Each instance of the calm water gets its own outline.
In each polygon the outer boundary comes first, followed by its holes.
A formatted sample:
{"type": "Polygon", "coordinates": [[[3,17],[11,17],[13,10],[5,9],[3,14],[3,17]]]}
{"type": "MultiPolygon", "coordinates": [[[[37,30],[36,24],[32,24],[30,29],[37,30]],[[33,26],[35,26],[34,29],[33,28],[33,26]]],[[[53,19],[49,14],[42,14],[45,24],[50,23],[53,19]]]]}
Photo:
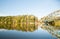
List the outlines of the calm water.
{"type": "Polygon", "coordinates": [[[57,38],[53,36],[47,31],[40,28],[38,28],[38,29],[32,32],[29,31],[25,32],[27,31],[23,31],[19,30],[21,31],[13,30],[0,30],[0,39],[9,39],[7,38],[12,39],[57,39],[57,38]]]}

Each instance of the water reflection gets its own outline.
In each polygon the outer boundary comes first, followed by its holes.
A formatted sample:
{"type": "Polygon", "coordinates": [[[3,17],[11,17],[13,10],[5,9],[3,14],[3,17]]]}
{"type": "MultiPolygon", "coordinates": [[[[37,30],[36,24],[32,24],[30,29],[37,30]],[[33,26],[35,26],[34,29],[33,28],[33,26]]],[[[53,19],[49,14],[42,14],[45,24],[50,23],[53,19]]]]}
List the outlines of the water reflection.
{"type": "MultiPolygon", "coordinates": [[[[41,38],[42,39],[43,38],[43,39],[45,39],[45,38],[47,39],[57,39],[52,37],[51,37],[51,35],[47,35],[45,34],[44,36],[43,34],[40,34],[41,33],[40,30],[37,29],[41,29],[39,28],[40,26],[38,27],[39,24],[38,18],[32,15],[23,15],[23,16],[6,16],[6,17],[0,17],[0,29],[7,29],[7,30],[19,30],[20,32],[18,33],[18,32],[16,33],[16,32],[14,32],[16,35],[17,33],[20,34],[18,37],[20,36],[21,37],[22,34],[22,39],[25,36],[23,35],[24,33],[20,31],[25,31],[26,32],[25,35],[28,35],[27,33],[28,33],[27,31],[29,31],[30,32],[30,34],[29,34],[31,38],[34,38],[35,39],[37,37],[37,38],[41,38]],[[48,37],[46,38],[45,35],[48,37]],[[45,38],[43,38],[43,35],[45,38]],[[36,29],[37,31],[35,31],[36,29]],[[33,32],[32,34],[31,32],[33,32]],[[39,31],[39,32],[36,32],[39,31]],[[42,36],[42,38],[41,37],[42,36]],[[34,31],[34,32],[33,32],[34,31]],[[32,37],[31,36],[32,36],[32,37]],[[49,37],[50,36],[50,37],[49,37]]],[[[52,28],[50,29],[50,27],[49,26],[45,27],[45,25],[42,25],[42,28],[48,30],[49,32],[52,33],[53,30],[52,30],[52,28]]],[[[26,38],[29,37],[29,36],[26,36],[26,38]]],[[[11,33],[10,33],[9,36],[11,33]]],[[[41,31],[42,31],[42,30],[41,31]]],[[[12,32],[12,31],[11,31],[12,32]]],[[[2,33],[3,33],[3,32],[2,33]]],[[[43,32],[42,32],[43,33],[43,32]]],[[[44,32],[45,33],[45,32],[44,32]]]]}
{"type": "Polygon", "coordinates": [[[39,26],[36,26],[33,24],[29,26],[16,26],[15,28],[11,27],[6,27],[9,25],[6,25],[2,26],[4,27],[0,26],[0,29],[4,29],[11,30],[20,30],[18,31],[22,30],[20,31],[27,31],[25,32],[29,31],[32,32],[36,30],[38,27],[39,26]],[[33,25],[33,26],[32,27],[32,25],[33,25]]]}

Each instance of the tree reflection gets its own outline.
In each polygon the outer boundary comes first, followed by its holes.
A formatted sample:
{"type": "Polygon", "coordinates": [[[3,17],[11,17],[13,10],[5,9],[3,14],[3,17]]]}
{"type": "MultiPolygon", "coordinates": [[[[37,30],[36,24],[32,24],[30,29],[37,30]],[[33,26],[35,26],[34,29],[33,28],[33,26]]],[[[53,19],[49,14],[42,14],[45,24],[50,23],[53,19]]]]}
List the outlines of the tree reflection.
{"type": "Polygon", "coordinates": [[[37,25],[39,24],[36,24],[38,21],[37,17],[36,17],[32,15],[23,15],[21,16],[10,16],[0,17],[0,29],[4,29],[13,30],[17,30],[26,31],[30,31],[31,32],[37,29],[39,27],[37,25]]]}

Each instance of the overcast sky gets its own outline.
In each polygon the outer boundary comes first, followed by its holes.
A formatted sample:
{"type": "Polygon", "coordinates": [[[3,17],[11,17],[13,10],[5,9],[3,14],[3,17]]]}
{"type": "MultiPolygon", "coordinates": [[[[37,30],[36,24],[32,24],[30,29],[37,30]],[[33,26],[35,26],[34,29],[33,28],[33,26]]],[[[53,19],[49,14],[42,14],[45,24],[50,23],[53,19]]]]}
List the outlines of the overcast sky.
{"type": "Polygon", "coordinates": [[[1,16],[10,15],[22,15],[27,14],[30,15],[28,14],[32,15],[31,14],[36,16],[40,18],[41,17],[45,16],[52,12],[60,9],[60,0],[0,0],[0,14],[1,16]]]}

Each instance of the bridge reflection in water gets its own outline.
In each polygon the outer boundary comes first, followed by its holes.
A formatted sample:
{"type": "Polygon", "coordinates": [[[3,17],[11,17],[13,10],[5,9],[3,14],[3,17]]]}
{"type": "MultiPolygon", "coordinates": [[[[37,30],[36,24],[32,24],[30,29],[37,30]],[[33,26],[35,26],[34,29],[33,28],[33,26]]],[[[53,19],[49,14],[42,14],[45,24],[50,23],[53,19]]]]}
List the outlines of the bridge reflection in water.
{"type": "Polygon", "coordinates": [[[53,11],[55,12],[51,13],[47,16],[41,19],[43,23],[41,27],[42,28],[46,30],[53,35],[57,37],[59,38],[57,39],[60,39],[60,10],[56,10],[58,11],[53,11]]]}

